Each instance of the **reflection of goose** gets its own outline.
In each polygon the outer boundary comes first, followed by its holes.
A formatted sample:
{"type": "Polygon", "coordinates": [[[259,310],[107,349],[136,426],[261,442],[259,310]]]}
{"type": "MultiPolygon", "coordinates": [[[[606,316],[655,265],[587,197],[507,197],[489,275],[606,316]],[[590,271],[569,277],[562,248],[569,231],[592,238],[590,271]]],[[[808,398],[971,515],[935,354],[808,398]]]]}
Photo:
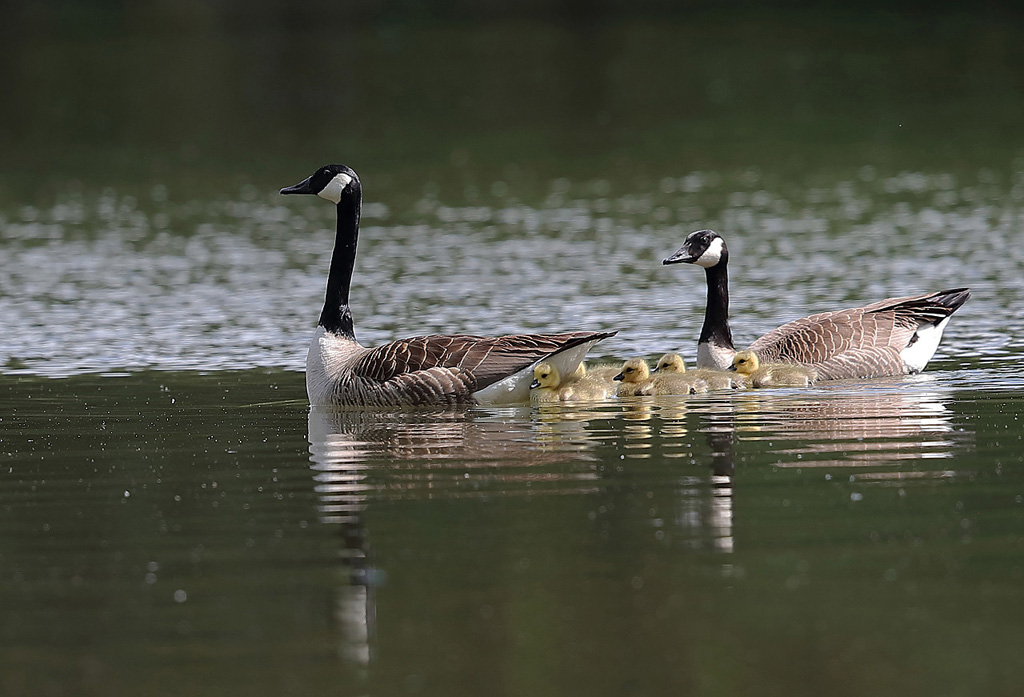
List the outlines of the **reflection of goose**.
{"type": "MultiPolygon", "coordinates": [[[[774,462],[775,466],[799,468],[828,467],[877,467],[897,464],[907,460],[932,460],[954,457],[953,440],[970,437],[968,431],[955,434],[949,411],[944,404],[953,396],[901,382],[894,382],[890,385],[880,381],[867,390],[862,384],[851,387],[825,384],[814,390],[795,394],[753,390],[729,402],[736,407],[736,431],[741,441],[762,440],[772,442],[772,454],[799,455],[798,460],[774,462]]],[[[945,476],[946,471],[922,466],[919,471],[901,471],[895,474],[903,478],[945,476]]],[[[885,477],[893,472],[880,472],[885,477]]]]}
{"type": "MultiPolygon", "coordinates": [[[[375,491],[416,489],[420,480],[408,479],[408,471],[432,472],[430,489],[439,494],[450,483],[454,495],[461,495],[467,483],[467,473],[479,470],[479,476],[489,481],[500,480],[510,485],[541,479],[559,483],[557,489],[578,492],[582,481],[593,478],[590,452],[597,443],[584,431],[580,442],[584,446],[573,460],[581,463],[579,467],[568,466],[564,455],[550,452],[549,443],[540,448],[534,440],[535,423],[527,417],[530,411],[505,410],[493,415],[482,410],[425,411],[339,410],[328,407],[312,407],[310,417],[311,458],[326,472],[317,481],[337,485],[317,490],[349,492],[355,479],[362,483],[370,471],[375,473],[375,491]],[[493,470],[496,464],[502,465],[500,473],[493,470]]],[[[341,507],[332,505],[328,510],[337,512],[341,507]]]]}
{"type": "Polygon", "coordinates": [[[532,366],[541,359],[552,361],[566,375],[573,370],[592,345],[615,332],[578,332],[491,337],[434,335],[403,339],[371,349],[363,347],[356,341],[349,303],[350,284],[355,258],[361,203],[361,186],[355,171],[343,165],[325,165],[301,183],[281,189],[282,194],[315,194],[337,205],[337,235],[329,273],[324,307],[307,356],[306,384],[310,403],[317,405],[360,406],[399,406],[428,404],[497,403],[527,402],[532,366]]]}
{"type": "Polygon", "coordinates": [[[767,363],[761,364],[757,354],[749,350],[736,352],[730,369],[746,377],[752,387],[757,388],[784,386],[806,386],[814,382],[816,378],[816,371],[810,367],[794,363],[767,363]]]}
{"type": "Polygon", "coordinates": [[[563,381],[556,367],[551,362],[543,361],[534,368],[534,379],[530,386],[530,398],[532,403],[536,404],[575,401],[594,401],[605,400],[612,388],[611,383],[589,376],[585,372],[571,381],[563,381]]]}
{"type": "MultiPolygon", "coordinates": [[[[888,299],[858,308],[816,314],[787,323],[759,338],[750,347],[763,361],[796,362],[811,365],[817,369],[819,380],[911,374],[922,371],[935,352],[948,319],[971,295],[967,288],[958,288],[925,295],[888,299]]],[[[698,366],[725,369],[731,364],[735,351],[728,319],[728,250],[722,237],[708,229],[690,234],[677,252],[664,260],[664,264],[689,263],[705,268],[708,291],[706,311],[698,346],[698,366]]]]}
{"type": "Polygon", "coordinates": [[[616,392],[619,396],[662,395],[672,395],[695,394],[701,392],[707,392],[708,386],[704,380],[690,376],[689,374],[667,373],[651,376],[648,364],[644,359],[637,358],[625,361],[619,373],[613,379],[622,382],[616,392]]]}
{"type": "Polygon", "coordinates": [[[685,373],[690,376],[702,379],[706,382],[710,390],[734,389],[746,386],[746,381],[742,375],[725,371],[703,368],[687,371],[683,358],[678,353],[666,353],[660,358],[654,371],[659,374],[680,373],[685,373]]]}
{"type": "Polygon", "coordinates": [[[308,417],[308,435],[318,508],[321,522],[340,526],[342,546],[339,550],[339,559],[348,576],[347,583],[340,584],[336,592],[335,615],[340,631],[340,653],[347,660],[365,670],[369,667],[374,641],[376,606],[374,594],[375,570],[370,561],[370,551],[362,515],[371,486],[366,481],[366,468],[362,460],[368,451],[352,452],[346,448],[346,438],[334,432],[330,414],[313,406],[308,417]]]}

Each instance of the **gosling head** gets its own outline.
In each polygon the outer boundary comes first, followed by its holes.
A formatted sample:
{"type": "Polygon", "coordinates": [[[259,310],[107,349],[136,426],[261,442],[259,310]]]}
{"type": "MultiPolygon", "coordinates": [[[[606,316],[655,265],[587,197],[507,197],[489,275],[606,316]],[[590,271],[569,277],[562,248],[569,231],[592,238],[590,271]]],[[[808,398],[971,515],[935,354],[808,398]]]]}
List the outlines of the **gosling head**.
{"type": "Polygon", "coordinates": [[[337,205],[345,194],[360,196],[360,182],[355,172],[347,166],[338,164],[330,164],[320,168],[306,179],[296,185],[280,189],[280,194],[310,194],[319,196],[337,205]]]}
{"type": "Polygon", "coordinates": [[[757,355],[753,351],[745,350],[736,353],[734,357],[733,362],[729,369],[744,375],[750,375],[759,369],[759,360],[757,355]]]}
{"type": "Polygon", "coordinates": [[[560,376],[557,369],[554,365],[545,361],[536,365],[534,369],[534,379],[530,385],[530,389],[543,388],[551,388],[558,387],[560,383],[560,376]]]}
{"type": "Polygon", "coordinates": [[[663,264],[690,263],[709,269],[727,261],[728,257],[728,251],[723,238],[712,230],[700,230],[689,234],[680,249],[672,255],[663,260],[663,264]]]}
{"type": "Polygon", "coordinates": [[[628,360],[624,362],[619,374],[613,377],[613,380],[631,383],[643,382],[649,378],[650,372],[648,364],[644,359],[637,358],[628,360]]]}
{"type": "Polygon", "coordinates": [[[665,353],[659,360],[654,372],[671,373],[682,373],[686,372],[685,362],[679,354],[675,353],[665,353]]]}

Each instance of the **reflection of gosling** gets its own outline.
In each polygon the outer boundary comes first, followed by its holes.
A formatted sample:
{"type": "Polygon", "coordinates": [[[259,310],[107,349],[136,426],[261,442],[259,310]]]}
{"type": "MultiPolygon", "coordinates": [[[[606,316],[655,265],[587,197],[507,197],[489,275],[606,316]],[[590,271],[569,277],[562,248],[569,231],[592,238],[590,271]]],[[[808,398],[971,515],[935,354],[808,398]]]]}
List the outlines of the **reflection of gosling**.
{"type": "Polygon", "coordinates": [[[534,379],[530,386],[531,403],[536,404],[553,403],[567,401],[593,401],[606,399],[611,389],[611,385],[584,375],[568,383],[562,380],[556,367],[552,364],[545,361],[536,365],[534,369],[534,379]]]}
{"type": "Polygon", "coordinates": [[[802,364],[776,363],[760,364],[759,358],[752,350],[736,352],[731,369],[748,377],[751,386],[757,388],[779,386],[806,386],[816,381],[817,373],[813,368],[802,364]]]}
{"type": "Polygon", "coordinates": [[[619,373],[614,379],[622,382],[616,391],[618,396],[695,394],[699,392],[707,392],[708,388],[706,381],[686,374],[672,373],[667,373],[651,376],[649,367],[646,361],[638,358],[625,361],[619,373]]]}
{"type": "Polygon", "coordinates": [[[700,368],[688,372],[683,359],[678,353],[666,353],[659,360],[654,372],[658,374],[679,374],[684,373],[690,376],[704,380],[710,390],[733,389],[746,387],[746,379],[738,373],[700,368]]]}

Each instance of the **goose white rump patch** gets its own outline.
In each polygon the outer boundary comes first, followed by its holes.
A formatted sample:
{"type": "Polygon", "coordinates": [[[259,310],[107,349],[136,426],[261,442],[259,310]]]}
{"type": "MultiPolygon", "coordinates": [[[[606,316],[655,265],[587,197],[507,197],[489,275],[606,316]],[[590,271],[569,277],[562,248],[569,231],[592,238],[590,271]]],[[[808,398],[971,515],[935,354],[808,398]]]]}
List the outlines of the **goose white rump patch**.
{"type": "Polygon", "coordinates": [[[908,373],[918,373],[922,371],[933,356],[940,342],[943,331],[950,318],[948,316],[935,325],[926,325],[919,327],[916,334],[917,340],[901,352],[900,356],[908,373]]]}

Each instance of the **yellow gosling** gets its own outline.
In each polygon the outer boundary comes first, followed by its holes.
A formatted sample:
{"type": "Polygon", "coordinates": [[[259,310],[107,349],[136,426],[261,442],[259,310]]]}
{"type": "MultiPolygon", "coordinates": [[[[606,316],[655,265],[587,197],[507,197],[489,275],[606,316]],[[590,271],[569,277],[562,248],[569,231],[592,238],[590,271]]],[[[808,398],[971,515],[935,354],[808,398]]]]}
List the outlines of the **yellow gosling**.
{"type": "Polygon", "coordinates": [[[614,376],[620,372],[620,366],[613,364],[597,364],[592,367],[587,365],[586,370],[586,376],[598,380],[608,383],[612,383],[614,376]]]}
{"type": "MultiPolygon", "coordinates": [[[[610,373],[608,367],[599,366],[591,369],[581,362],[581,368],[574,371],[575,378],[567,384],[573,388],[573,399],[577,401],[590,401],[607,399],[615,390],[615,385],[612,378],[618,369],[612,368],[610,373]]],[[[566,385],[567,381],[563,380],[562,386],[566,385]]]]}
{"type": "MultiPolygon", "coordinates": [[[[576,381],[586,376],[587,374],[587,367],[584,361],[581,361],[574,371],[565,376],[561,381],[561,385],[567,385],[576,381]]],[[[549,365],[547,364],[540,364],[535,368],[535,380],[536,378],[537,367],[540,365],[549,365]]]]}
{"type": "Polygon", "coordinates": [[[619,396],[695,394],[701,392],[707,392],[708,386],[704,380],[687,374],[667,373],[652,376],[648,365],[645,360],[637,358],[625,361],[619,373],[614,379],[621,382],[615,393],[619,396]]]}
{"type": "Polygon", "coordinates": [[[682,373],[686,372],[686,367],[682,356],[677,353],[665,353],[659,360],[654,372],[675,373],[682,373]]]}
{"type": "Polygon", "coordinates": [[[761,364],[757,354],[749,350],[736,352],[731,369],[742,375],[746,376],[751,386],[757,388],[783,386],[805,386],[814,382],[817,377],[817,373],[812,367],[800,364],[790,363],[771,363],[761,364]]]}
{"type": "Polygon", "coordinates": [[[581,361],[577,368],[570,374],[564,378],[562,384],[565,385],[585,378],[586,379],[607,383],[610,389],[613,378],[620,370],[619,366],[615,365],[600,364],[593,367],[588,366],[585,361],[581,361]]]}
{"type": "Polygon", "coordinates": [[[650,381],[650,370],[645,360],[641,359],[629,359],[623,363],[619,373],[612,379],[621,382],[616,389],[617,396],[635,396],[649,393],[644,391],[650,381]]]}
{"type": "Polygon", "coordinates": [[[585,375],[570,382],[563,381],[554,365],[545,361],[538,364],[534,369],[534,379],[530,386],[531,404],[540,404],[570,401],[594,401],[607,399],[612,386],[590,378],[585,375]]]}
{"type": "Polygon", "coordinates": [[[736,373],[711,369],[699,368],[692,371],[687,371],[683,358],[678,353],[666,353],[659,360],[654,372],[658,374],[678,374],[683,373],[704,380],[707,384],[709,390],[715,390],[734,389],[746,387],[746,378],[736,373]]]}

